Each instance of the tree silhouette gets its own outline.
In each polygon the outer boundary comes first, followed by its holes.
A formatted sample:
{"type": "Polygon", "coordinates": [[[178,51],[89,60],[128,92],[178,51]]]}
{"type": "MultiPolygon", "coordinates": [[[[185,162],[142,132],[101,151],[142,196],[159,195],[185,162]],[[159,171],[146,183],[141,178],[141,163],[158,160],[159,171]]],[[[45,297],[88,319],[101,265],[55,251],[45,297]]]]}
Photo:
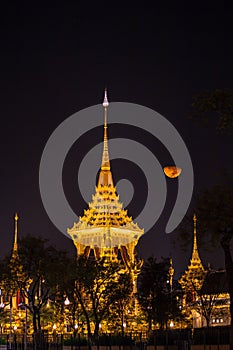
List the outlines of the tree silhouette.
{"type": "Polygon", "coordinates": [[[171,289],[169,282],[168,275],[170,264],[169,259],[163,259],[159,262],[157,262],[157,259],[153,257],[149,257],[147,261],[144,263],[141,274],[139,276],[139,285],[138,289],[139,295],[139,302],[143,311],[147,316],[149,327],[150,330],[153,324],[159,323],[161,329],[167,328],[169,320],[181,319],[182,315],[178,304],[178,296],[180,296],[181,291],[177,288],[177,284],[175,284],[176,288],[171,289]]]}
{"type": "MultiPolygon", "coordinates": [[[[230,296],[231,329],[230,334],[230,349],[233,350],[233,263],[231,251],[231,246],[233,234],[233,174],[232,167],[233,165],[230,160],[228,169],[225,173],[224,179],[219,183],[204,191],[197,197],[196,204],[197,215],[200,221],[200,227],[202,234],[209,235],[211,242],[214,243],[219,242],[224,252],[225,262],[225,266],[228,282],[228,289],[230,296]]],[[[227,89],[217,89],[213,92],[207,91],[194,97],[192,106],[193,108],[193,112],[192,117],[201,121],[208,122],[213,119],[217,119],[217,130],[226,133],[226,134],[232,131],[233,125],[233,90],[227,89]]]]}

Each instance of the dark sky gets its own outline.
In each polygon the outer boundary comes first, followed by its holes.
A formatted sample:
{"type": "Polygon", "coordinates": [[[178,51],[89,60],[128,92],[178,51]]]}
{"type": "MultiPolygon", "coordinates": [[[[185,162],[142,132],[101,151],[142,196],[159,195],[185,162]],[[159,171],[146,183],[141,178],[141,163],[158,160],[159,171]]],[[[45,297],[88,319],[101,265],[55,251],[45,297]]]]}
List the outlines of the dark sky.
{"type": "MultiPolygon", "coordinates": [[[[44,146],[54,129],[64,120],[76,111],[102,102],[104,86],[108,86],[110,101],[132,102],[152,108],[172,122],[183,138],[189,150],[193,162],[195,178],[195,192],[214,182],[216,172],[228,165],[230,156],[226,150],[232,150],[232,138],[216,134],[213,124],[207,129],[198,127],[187,118],[191,108],[192,96],[207,89],[224,88],[233,88],[232,6],[211,2],[199,5],[195,2],[186,6],[174,4],[171,8],[169,3],[156,2],[152,8],[147,4],[113,3],[102,1],[95,4],[77,1],[68,3],[51,2],[45,6],[38,3],[10,3],[1,9],[1,30],[0,34],[1,56],[1,77],[0,81],[1,95],[1,133],[0,218],[0,255],[4,256],[11,249],[13,237],[13,212],[18,211],[20,218],[20,236],[29,233],[49,238],[53,244],[66,249],[73,253],[74,249],[72,242],[56,230],[45,212],[40,196],[38,182],[39,165],[44,146]]],[[[177,246],[175,250],[164,236],[164,223],[168,220],[166,211],[155,227],[140,240],[138,247],[138,254],[143,257],[153,254],[158,257],[172,255],[178,275],[183,270],[188,262],[191,246],[183,254],[177,246]]],[[[85,205],[73,180],[72,159],[75,163],[80,157],[73,149],[64,177],[68,181],[67,194],[77,191],[77,197],[69,199],[79,215],[85,205]]],[[[129,179],[133,179],[137,185],[141,182],[140,171],[136,175],[132,164],[122,166],[118,161],[112,163],[115,180],[122,175],[122,169],[125,168],[129,179]]],[[[98,128],[83,141],[83,152],[102,138],[102,131],[98,128]]],[[[134,134],[133,130],[117,127],[109,129],[109,137],[125,136],[134,134]]],[[[132,216],[138,211],[143,200],[143,185],[130,207],[132,216]]],[[[156,153],[156,141],[151,141],[143,133],[138,139],[156,153]]],[[[208,262],[211,256],[203,251],[202,256],[204,264],[208,262]]],[[[221,252],[215,262],[216,267],[222,266],[221,252]]],[[[176,189],[175,184],[169,184],[175,197],[176,189]]],[[[171,195],[170,206],[175,199],[171,195]]]]}

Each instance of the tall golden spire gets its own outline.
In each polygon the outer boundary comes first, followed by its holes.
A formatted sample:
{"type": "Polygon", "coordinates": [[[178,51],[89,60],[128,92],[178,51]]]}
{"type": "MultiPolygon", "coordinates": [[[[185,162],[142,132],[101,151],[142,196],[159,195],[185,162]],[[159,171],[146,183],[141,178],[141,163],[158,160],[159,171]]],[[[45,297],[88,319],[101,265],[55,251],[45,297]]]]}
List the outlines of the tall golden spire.
{"type": "Polygon", "coordinates": [[[113,182],[112,175],[110,168],[110,163],[108,147],[107,125],[107,109],[109,105],[108,99],[107,96],[107,89],[105,89],[104,99],[103,103],[104,111],[104,141],[102,158],[101,169],[99,177],[98,185],[105,186],[113,186],[113,182]]]}
{"type": "Polygon", "coordinates": [[[14,239],[13,249],[13,253],[15,256],[18,252],[18,220],[19,218],[17,213],[15,213],[15,217],[14,218],[15,224],[14,239]]]}
{"type": "Polygon", "coordinates": [[[197,245],[197,233],[196,226],[197,220],[196,215],[194,212],[193,219],[193,249],[192,254],[191,263],[195,261],[195,262],[197,261],[201,261],[199,255],[197,245]]]}
{"type": "Polygon", "coordinates": [[[104,102],[103,100],[104,114],[104,143],[102,159],[101,169],[104,170],[110,170],[110,164],[108,148],[108,144],[107,129],[107,109],[109,105],[109,103],[107,97],[107,91],[105,88],[104,102]]]}

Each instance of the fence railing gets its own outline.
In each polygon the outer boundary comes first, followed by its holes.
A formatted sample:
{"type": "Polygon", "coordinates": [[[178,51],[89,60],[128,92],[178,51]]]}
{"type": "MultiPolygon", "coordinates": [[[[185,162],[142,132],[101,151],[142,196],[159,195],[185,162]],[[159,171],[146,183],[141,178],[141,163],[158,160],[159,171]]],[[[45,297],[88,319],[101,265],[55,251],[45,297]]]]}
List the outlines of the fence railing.
{"type": "Polygon", "coordinates": [[[207,346],[209,350],[211,345],[217,346],[217,349],[224,348],[222,346],[229,344],[229,335],[230,331],[229,327],[211,327],[213,328],[188,329],[176,329],[158,330],[148,333],[141,333],[135,332],[129,333],[125,333],[124,336],[116,334],[100,334],[98,338],[89,340],[86,335],[76,334],[78,335],[68,334],[46,334],[42,333],[35,335],[31,335],[15,334],[11,336],[8,334],[4,334],[0,335],[0,349],[15,350],[60,350],[64,349],[79,350],[86,350],[92,348],[92,350],[97,350],[102,347],[100,350],[164,350],[173,349],[184,350],[197,349],[199,345],[203,345],[205,350],[207,346]]]}
{"type": "Polygon", "coordinates": [[[15,334],[11,336],[8,334],[2,334],[0,337],[0,349],[15,350],[61,350],[63,346],[63,335],[59,335],[57,334],[56,336],[40,334],[36,335],[27,335],[27,337],[24,336],[26,335],[20,334],[15,334]]]}

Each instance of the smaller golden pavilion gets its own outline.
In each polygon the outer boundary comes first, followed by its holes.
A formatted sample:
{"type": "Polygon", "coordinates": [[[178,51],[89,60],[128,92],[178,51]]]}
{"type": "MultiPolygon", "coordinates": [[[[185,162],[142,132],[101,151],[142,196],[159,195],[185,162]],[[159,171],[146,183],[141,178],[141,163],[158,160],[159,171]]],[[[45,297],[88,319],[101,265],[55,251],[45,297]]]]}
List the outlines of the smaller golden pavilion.
{"type": "Polygon", "coordinates": [[[194,214],[193,219],[194,226],[193,241],[193,246],[192,255],[189,266],[188,267],[182,276],[179,281],[184,292],[183,306],[187,306],[190,302],[192,302],[196,300],[196,291],[201,289],[206,273],[200,258],[197,245],[197,231],[196,227],[197,225],[197,221],[196,214],[194,214]]]}

